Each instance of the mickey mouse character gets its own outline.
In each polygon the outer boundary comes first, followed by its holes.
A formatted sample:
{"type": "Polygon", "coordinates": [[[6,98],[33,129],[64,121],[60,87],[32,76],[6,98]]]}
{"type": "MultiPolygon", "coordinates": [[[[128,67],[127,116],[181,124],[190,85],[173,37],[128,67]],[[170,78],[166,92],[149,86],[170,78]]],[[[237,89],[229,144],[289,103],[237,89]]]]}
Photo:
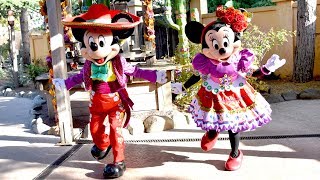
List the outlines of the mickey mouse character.
{"type": "Polygon", "coordinates": [[[269,74],[285,64],[285,59],[280,60],[278,55],[274,55],[258,70],[252,72],[252,65],[255,57],[253,52],[248,49],[244,49],[240,50],[241,42],[240,38],[243,31],[247,28],[249,19],[248,14],[245,10],[239,10],[229,7],[219,6],[216,12],[217,20],[210,23],[204,27],[200,22],[189,22],[186,26],[185,31],[189,40],[202,45],[202,52],[197,54],[194,58],[192,62],[193,67],[197,74],[188,79],[184,85],[177,83],[172,83],[172,92],[175,94],[181,94],[185,89],[190,87],[201,79],[202,81],[201,87],[196,96],[192,101],[189,109],[197,126],[206,131],[201,140],[201,148],[205,151],[211,150],[214,146],[218,138],[219,133],[223,131],[228,131],[231,147],[231,152],[229,157],[225,164],[225,169],[231,171],[239,169],[242,163],[243,155],[242,151],[238,149],[240,138],[240,132],[253,130],[266,124],[271,121],[271,111],[269,103],[246,81],[246,76],[251,75],[257,77],[269,74]]]}
{"type": "Polygon", "coordinates": [[[103,172],[104,178],[114,178],[122,176],[126,168],[124,160],[124,140],[122,134],[122,127],[128,124],[130,117],[130,108],[132,108],[133,104],[126,90],[127,75],[145,79],[151,82],[157,82],[162,84],[167,81],[165,71],[145,70],[140,69],[127,63],[125,59],[118,54],[120,49],[118,44],[118,40],[127,38],[134,32],[134,27],[140,23],[140,18],[131,14],[116,10],[110,10],[105,6],[101,4],[94,4],[89,8],[88,12],[75,17],[67,18],[62,21],[64,25],[72,28],[72,32],[75,38],[82,43],[81,54],[86,60],[84,65],[79,74],[72,76],[65,80],[61,79],[53,79],[53,83],[59,91],[66,87],[68,91],[77,84],[84,82],[86,90],[90,91],[91,98],[89,107],[90,113],[90,129],[94,144],[91,150],[92,156],[98,160],[104,159],[112,148],[114,160],[112,164],[107,164],[103,172]],[[108,115],[107,122],[104,121],[108,115]],[[125,113],[127,118],[124,121],[125,113]]]}

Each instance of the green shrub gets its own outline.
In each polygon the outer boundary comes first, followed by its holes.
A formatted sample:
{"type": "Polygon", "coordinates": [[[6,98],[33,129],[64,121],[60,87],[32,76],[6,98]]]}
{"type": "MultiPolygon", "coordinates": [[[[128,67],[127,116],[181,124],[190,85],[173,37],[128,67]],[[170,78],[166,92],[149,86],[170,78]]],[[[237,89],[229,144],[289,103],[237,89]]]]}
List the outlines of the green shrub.
{"type": "MultiPolygon", "coordinates": [[[[200,44],[196,44],[189,41],[189,47],[190,59],[186,60],[177,58],[181,56],[175,56],[172,58],[175,63],[178,64],[182,65],[180,69],[176,71],[175,76],[176,80],[174,81],[183,83],[185,82],[191,77],[194,72],[191,62],[194,57],[197,53],[201,52],[201,46],[200,44]],[[180,63],[183,62],[183,64],[180,63]]],[[[201,84],[202,83],[198,82],[187,90],[184,94],[178,95],[176,98],[176,104],[178,105],[182,105],[189,104],[194,96],[195,96],[201,84]]],[[[180,51],[176,50],[175,55],[180,51]]]]}
{"type": "Polygon", "coordinates": [[[260,30],[258,26],[254,25],[250,25],[248,29],[244,32],[241,40],[242,44],[242,47],[250,49],[255,52],[255,65],[259,66],[263,65],[261,63],[263,59],[267,52],[271,50],[273,47],[282,45],[285,42],[287,42],[289,37],[291,37],[295,36],[295,32],[289,31],[284,29],[278,30],[274,30],[272,27],[268,32],[264,32],[260,30]]]}
{"type": "Polygon", "coordinates": [[[8,42],[6,43],[5,43],[1,45],[0,46],[0,55],[2,60],[4,60],[9,59],[9,55],[10,47],[8,42]]]}
{"type": "Polygon", "coordinates": [[[6,79],[8,75],[7,74],[8,72],[4,69],[0,68],[0,79],[3,80],[1,79],[6,79]]]}
{"type": "MultiPolygon", "coordinates": [[[[272,6],[276,4],[270,0],[243,0],[241,1],[232,1],[233,6],[237,9],[240,8],[245,8],[245,9],[257,7],[270,6],[272,6]]],[[[207,0],[208,6],[208,12],[211,13],[215,11],[218,5],[224,5],[228,2],[230,2],[230,0],[207,0]]]]}
{"type": "Polygon", "coordinates": [[[267,92],[269,91],[269,87],[266,82],[265,82],[262,80],[257,78],[257,77],[250,76],[247,78],[247,82],[256,90],[260,92],[267,92]]]}
{"type": "MultiPolygon", "coordinates": [[[[188,89],[186,90],[184,94],[181,94],[176,97],[176,104],[180,106],[181,105],[189,104],[191,101],[193,97],[195,97],[201,85],[202,80],[201,82],[201,80],[195,84],[188,89]]],[[[192,75],[194,72],[193,68],[191,64],[190,64],[182,67],[181,71],[179,71],[176,75],[176,82],[180,82],[183,83],[187,81],[192,75]]]]}
{"type": "Polygon", "coordinates": [[[34,84],[35,82],[36,77],[44,73],[48,72],[48,67],[45,66],[40,63],[43,61],[39,60],[33,60],[34,63],[33,64],[27,65],[27,72],[28,76],[33,82],[34,84]]]}
{"type": "MultiPolygon", "coordinates": [[[[289,37],[291,37],[295,36],[295,32],[290,31],[283,29],[275,31],[272,27],[268,32],[264,32],[259,29],[258,26],[252,25],[244,32],[244,33],[242,37],[242,46],[246,48],[251,49],[255,54],[255,58],[254,65],[258,67],[260,67],[264,64],[262,64],[263,59],[267,52],[271,50],[273,47],[282,45],[285,42],[287,42],[289,37]]],[[[264,92],[268,91],[269,87],[268,86],[264,81],[254,77],[250,77],[249,76],[248,81],[256,90],[260,92],[264,92]]]]}
{"type": "Polygon", "coordinates": [[[197,53],[201,52],[201,45],[199,44],[191,43],[193,42],[189,41],[189,49],[190,59],[185,59],[181,58],[182,56],[177,55],[181,52],[177,49],[179,48],[176,48],[174,54],[176,55],[172,57],[172,59],[174,62],[174,63],[182,65],[187,65],[191,64],[191,62],[194,57],[197,53]]]}

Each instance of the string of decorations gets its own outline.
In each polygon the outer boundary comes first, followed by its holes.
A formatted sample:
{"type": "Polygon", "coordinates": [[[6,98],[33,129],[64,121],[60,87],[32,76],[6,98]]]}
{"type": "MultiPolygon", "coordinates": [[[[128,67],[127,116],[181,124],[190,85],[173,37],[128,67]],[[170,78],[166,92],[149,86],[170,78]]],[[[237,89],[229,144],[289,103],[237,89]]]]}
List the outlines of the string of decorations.
{"type": "Polygon", "coordinates": [[[144,4],[142,5],[146,7],[146,10],[144,14],[144,22],[146,29],[145,34],[144,32],[144,37],[146,41],[152,42],[152,44],[155,48],[155,38],[154,21],[155,21],[153,9],[152,0],[145,0],[141,2],[144,4]]]}

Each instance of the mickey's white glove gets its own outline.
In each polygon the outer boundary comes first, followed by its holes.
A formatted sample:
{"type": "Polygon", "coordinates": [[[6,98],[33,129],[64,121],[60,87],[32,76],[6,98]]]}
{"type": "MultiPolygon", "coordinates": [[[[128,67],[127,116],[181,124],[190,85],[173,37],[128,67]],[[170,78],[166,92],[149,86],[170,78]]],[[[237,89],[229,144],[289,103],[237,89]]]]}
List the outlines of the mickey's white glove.
{"type": "Polygon", "coordinates": [[[268,59],[266,64],[264,65],[266,69],[267,68],[270,72],[273,72],[282,66],[287,62],[285,61],[287,60],[283,59],[280,60],[279,56],[275,54],[274,53],[271,57],[271,58],[268,59]]]}
{"type": "Polygon", "coordinates": [[[167,82],[166,71],[156,71],[156,77],[157,75],[156,80],[156,82],[162,84],[166,83],[167,82]]]}
{"type": "Polygon", "coordinates": [[[171,92],[174,94],[182,94],[183,92],[182,87],[183,89],[183,87],[182,83],[171,83],[171,92]]]}
{"type": "Polygon", "coordinates": [[[60,91],[61,91],[65,88],[66,88],[64,80],[59,78],[56,78],[52,79],[52,82],[57,90],[60,91]]]}

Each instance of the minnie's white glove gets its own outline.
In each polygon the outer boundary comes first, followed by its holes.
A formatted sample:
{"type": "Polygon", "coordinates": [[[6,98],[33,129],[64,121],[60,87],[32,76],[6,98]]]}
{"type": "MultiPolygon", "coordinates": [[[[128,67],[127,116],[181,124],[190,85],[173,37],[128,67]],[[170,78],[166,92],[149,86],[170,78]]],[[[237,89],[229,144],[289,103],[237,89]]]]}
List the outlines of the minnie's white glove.
{"type": "Polygon", "coordinates": [[[157,75],[156,79],[156,82],[162,84],[163,84],[167,82],[166,71],[160,70],[162,71],[156,71],[156,77],[157,75]]]}
{"type": "Polygon", "coordinates": [[[52,82],[57,90],[60,91],[62,91],[65,87],[66,89],[65,82],[63,79],[58,78],[54,78],[53,80],[52,78],[52,82]]]}
{"type": "Polygon", "coordinates": [[[284,65],[287,62],[285,61],[287,60],[283,59],[280,60],[279,56],[275,54],[274,53],[271,57],[271,59],[270,57],[265,65],[264,64],[265,68],[266,68],[271,72],[273,72],[284,65]]]}
{"type": "Polygon", "coordinates": [[[182,83],[171,83],[171,92],[174,94],[182,94],[183,92],[182,87],[183,89],[183,87],[182,83]]]}

